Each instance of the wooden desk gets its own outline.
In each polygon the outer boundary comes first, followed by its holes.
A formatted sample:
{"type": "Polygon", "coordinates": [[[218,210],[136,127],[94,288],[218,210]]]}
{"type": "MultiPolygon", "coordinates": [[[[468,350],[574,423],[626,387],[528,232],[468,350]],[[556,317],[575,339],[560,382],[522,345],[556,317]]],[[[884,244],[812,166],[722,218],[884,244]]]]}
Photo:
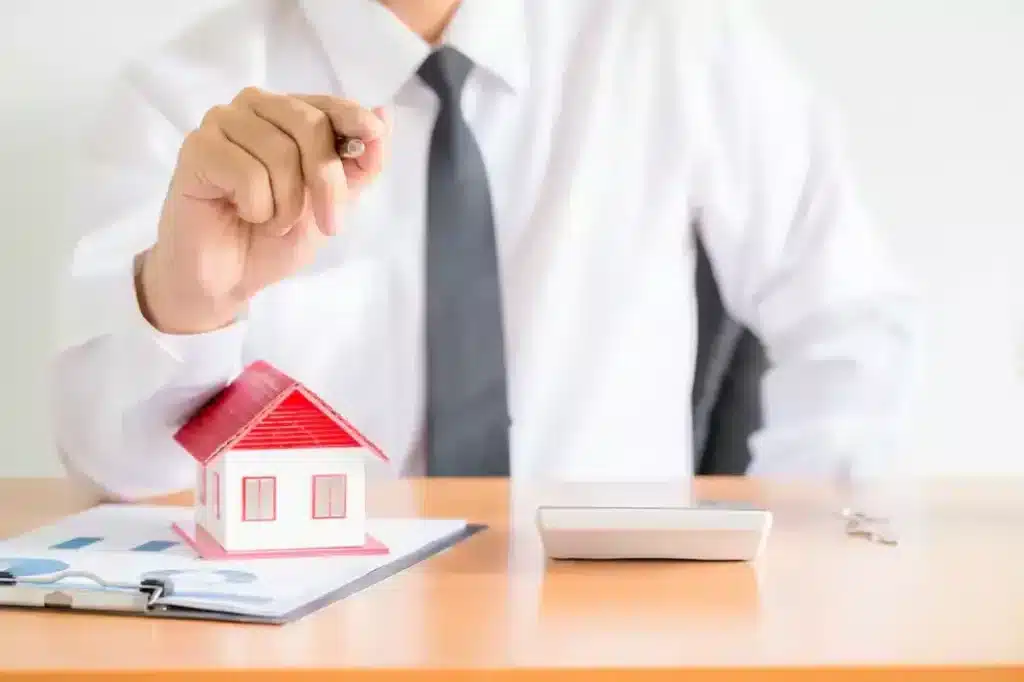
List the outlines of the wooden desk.
{"type": "MultiPolygon", "coordinates": [[[[503,482],[449,481],[400,483],[371,495],[372,512],[464,517],[491,524],[492,529],[419,566],[303,620],[284,626],[222,624],[52,613],[0,612],[0,670],[8,674],[54,672],[98,679],[332,680],[345,667],[344,679],[476,679],[524,679],[633,680],[641,679],[900,680],[918,679],[1024,680],[1024,481],[938,482],[899,493],[903,545],[893,548],[845,537],[835,517],[835,499],[815,490],[712,478],[698,482],[701,496],[750,500],[769,505],[777,515],[766,556],[757,564],[622,563],[614,564],[545,563],[533,527],[508,504],[508,489],[503,482]]],[[[61,481],[0,481],[0,537],[22,531],[88,505],[61,481]]]]}

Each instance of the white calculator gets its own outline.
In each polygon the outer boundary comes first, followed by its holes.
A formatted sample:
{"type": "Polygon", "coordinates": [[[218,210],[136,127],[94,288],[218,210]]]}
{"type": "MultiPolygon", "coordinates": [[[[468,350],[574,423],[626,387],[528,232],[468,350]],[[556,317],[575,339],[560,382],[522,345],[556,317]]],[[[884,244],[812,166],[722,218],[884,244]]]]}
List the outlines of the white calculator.
{"type": "Polygon", "coordinates": [[[713,500],[692,500],[685,494],[638,495],[623,487],[616,495],[593,494],[562,501],[548,501],[538,506],[536,520],[545,553],[551,559],[587,559],[592,560],[647,559],[710,561],[753,561],[763,553],[772,525],[771,511],[740,502],[713,500]]]}

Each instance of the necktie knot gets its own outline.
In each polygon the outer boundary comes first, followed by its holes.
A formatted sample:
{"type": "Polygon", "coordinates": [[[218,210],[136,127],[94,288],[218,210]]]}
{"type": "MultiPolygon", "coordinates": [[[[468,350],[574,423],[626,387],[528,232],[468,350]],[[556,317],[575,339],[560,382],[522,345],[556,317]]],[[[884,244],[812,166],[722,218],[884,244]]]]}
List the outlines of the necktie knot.
{"type": "Polygon", "coordinates": [[[419,69],[418,74],[424,83],[433,89],[443,104],[447,105],[459,101],[462,89],[473,66],[472,61],[467,57],[457,50],[449,46],[443,46],[432,53],[422,64],[419,69]]]}

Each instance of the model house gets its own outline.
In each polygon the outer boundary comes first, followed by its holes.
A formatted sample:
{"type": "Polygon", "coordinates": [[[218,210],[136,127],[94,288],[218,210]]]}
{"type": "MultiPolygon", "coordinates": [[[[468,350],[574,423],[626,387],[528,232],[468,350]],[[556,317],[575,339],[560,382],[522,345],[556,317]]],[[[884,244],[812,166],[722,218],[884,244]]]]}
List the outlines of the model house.
{"type": "Polygon", "coordinates": [[[194,528],[175,525],[175,531],[205,558],[386,553],[386,548],[367,534],[365,500],[367,463],[373,458],[388,461],[384,453],[304,385],[262,361],[248,366],[236,379],[200,408],[176,434],[175,439],[196,461],[196,492],[194,528]]]}

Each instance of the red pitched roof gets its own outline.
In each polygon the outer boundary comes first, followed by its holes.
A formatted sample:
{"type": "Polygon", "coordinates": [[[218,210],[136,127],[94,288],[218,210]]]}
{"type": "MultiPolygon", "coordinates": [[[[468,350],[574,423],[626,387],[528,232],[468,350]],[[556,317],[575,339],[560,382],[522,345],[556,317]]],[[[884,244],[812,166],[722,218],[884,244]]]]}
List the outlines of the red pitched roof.
{"type": "Polygon", "coordinates": [[[175,434],[174,438],[200,463],[207,464],[227,449],[283,449],[341,447],[365,447],[382,459],[388,460],[382,451],[305,386],[263,361],[259,361],[250,365],[231,383],[209,401],[175,434]]]}

